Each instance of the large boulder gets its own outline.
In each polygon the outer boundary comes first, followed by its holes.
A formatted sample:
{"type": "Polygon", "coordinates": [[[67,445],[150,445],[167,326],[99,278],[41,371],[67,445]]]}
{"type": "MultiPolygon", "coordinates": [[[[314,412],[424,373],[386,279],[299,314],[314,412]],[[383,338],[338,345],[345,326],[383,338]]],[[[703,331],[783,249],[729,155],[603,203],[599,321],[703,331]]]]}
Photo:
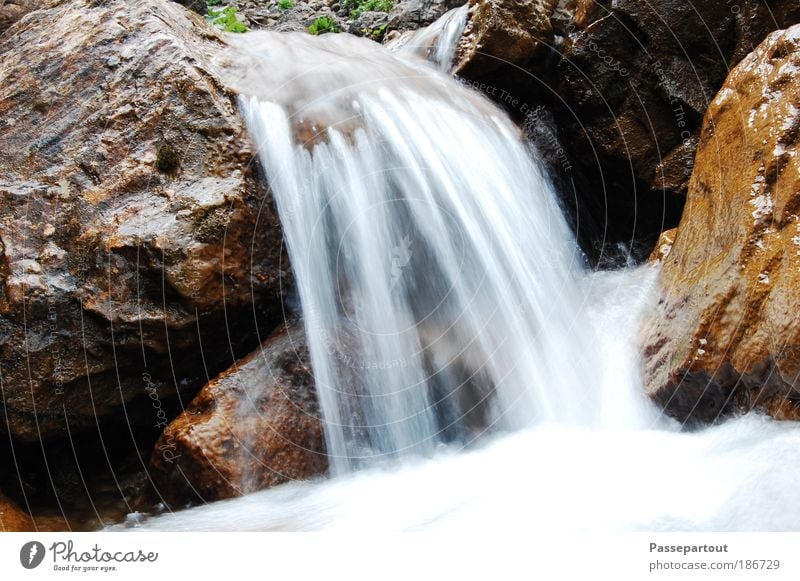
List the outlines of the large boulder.
{"type": "MultiPolygon", "coordinates": [[[[554,40],[550,17],[556,5],[557,0],[470,0],[466,26],[457,46],[454,65],[454,73],[473,82],[491,84],[497,76],[517,75],[526,68],[535,67],[546,48],[554,40]]],[[[495,94],[494,97],[502,99],[500,95],[495,94]]]]}
{"type": "Polygon", "coordinates": [[[777,417],[800,419],[800,176],[800,158],[797,150],[800,131],[800,25],[773,33],[735,68],[709,107],[702,129],[684,214],[670,249],[669,239],[663,246],[660,278],[663,296],[644,329],[646,387],[649,395],[673,416],[681,420],[709,422],[736,409],[763,408],[777,417]]]}
{"type": "Polygon", "coordinates": [[[206,60],[226,44],[201,18],[177,4],[155,0],[107,1],[78,0],[28,14],[0,39],[0,291],[0,358],[8,432],[23,442],[73,434],[127,413],[124,422],[165,423],[148,400],[148,386],[159,385],[159,404],[183,391],[197,391],[210,376],[256,346],[255,326],[277,320],[282,272],[281,230],[267,191],[252,168],[253,149],[231,94],[206,60]],[[142,401],[141,416],[127,402],[142,401]]]}
{"type": "Polygon", "coordinates": [[[793,0],[741,0],[734,3],[715,0],[623,0],[592,2],[574,2],[574,19],[557,30],[564,38],[555,86],[554,111],[575,167],[589,178],[590,187],[578,192],[581,223],[590,230],[582,234],[596,245],[619,241],[645,241],[644,256],[653,246],[661,230],[677,226],[693,166],[698,132],[708,105],[721,86],[730,70],[772,31],[800,22],[800,4],[793,0]]]}
{"type": "Polygon", "coordinates": [[[190,405],[166,430],[157,444],[151,460],[151,477],[160,498],[175,507],[191,502],[220,500],[292,480],[304,479],[326,472],[328,464],[308,350],[301,323],[289,320],[254,352],[208,383],[190,405]]]}

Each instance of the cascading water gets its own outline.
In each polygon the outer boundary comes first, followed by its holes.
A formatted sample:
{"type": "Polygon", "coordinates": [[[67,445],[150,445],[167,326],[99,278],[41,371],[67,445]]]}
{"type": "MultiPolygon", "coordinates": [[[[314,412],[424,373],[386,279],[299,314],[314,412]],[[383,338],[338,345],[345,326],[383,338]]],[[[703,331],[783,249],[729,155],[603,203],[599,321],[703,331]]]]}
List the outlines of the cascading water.
{"type": "MultiPolygon", "coordinates": [[[[347,471],[377,457],[432,452],[438,443],[454,439],[467,442],[488,428],[517,429],[541,420],[589,424],[598,401],[597,386],[587,381],[603,364],[593,345],[592,327],[577,319],[583,298],[578,289],[581,260],[553,194],[510,121],[488,101],[431,70],[410,66],[362,41],[332,35],[322,39],[265,36],[264,43],[291,47],[290,62],[315,62],[308,70],[295,66],[293,77],[271,94],[272,81],[257,95],[240,99],[247,123],[254,138],[279,210],[301,300],[334,471],[347,471]],[[357,52],[368,66],[353,68],[349,53],[357,52]]],[[[277,48],[265,45],[263,54],[274,55],[277,48]]]]}
{"type": "Polygon", "coordinates": [[[587,273],[551,190],[514,127],[493,105],[425,64],[405,61],[372,43],[345,37],[253,33],[238,41],[223,65],[238,79],[242,107],[280,213],[300,296],[335,477],[324,482],[296,483],[233,500],[129,524],[152,530],[452,529],[536,526],[548,530],[792,529],[800,519],[792,494],[798,483],[793,467],[800,461],[800,434],[796,427],[753,415],[698,433],[681,433],[642,396],[635,339],[639,312],[650,298],[656,271],[649,267],[610,273],[587,273]],[[464,453],[446,442],[471,443],[486,431],[518,431],[488,438],[464,453]],[[400,459],[352,474],[343,474],[387,456],[400,459]]]}
{"type": "Polygon", "coordinates": [[[458,43],[465,28],[467,21],[469,4],[464,4],[463,6],[450,10],[429,26],[412,33],[395,44],[389,45],[388,48],[395,50],[401,55],[408,56],[418,56],[432,63],[443,72],[447,72],[451,70],[458,43]]]}

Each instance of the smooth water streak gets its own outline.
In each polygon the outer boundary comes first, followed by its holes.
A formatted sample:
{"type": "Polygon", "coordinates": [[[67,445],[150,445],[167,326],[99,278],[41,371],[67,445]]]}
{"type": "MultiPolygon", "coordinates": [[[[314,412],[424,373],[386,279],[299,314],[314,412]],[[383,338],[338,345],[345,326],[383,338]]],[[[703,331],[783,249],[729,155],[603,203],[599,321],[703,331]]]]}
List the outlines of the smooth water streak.
{"type": "MultiPolygon", "coordinates": [[[[305,52],[319,51],[320,57],[299,60],[311,63],[327,58],[325,73],[332,82],[313,86],[306,77],[318,71],[314,64],[307,73],[292,60],[293,76],[271,97],[267,83],[256,95],[239,99],[247,124],[254,139],[279,211],[302,306],[333,471],[343,473],[381,459],[432,453],[442,442],[471,442],[487,431],[514,430],[546,421],[588,426],[603,420],[599,404],[618,372],[609,372],[595,327],[583,316],[582,260],[551,187],[516,128],[499,109],[479,95],[428,67],[417,68],[375,45],[334,39],[301,46],[305,52]],[[395,76],[363,84],[365,63],[374,68],[374,78],[393,70],[395,76]],[[356,49],[365,51],[355,72],[349,60],[356,49]],[[339,50],[343,58],[330,59],[339,50]]],[[[264,43],[299,42],[294,38],[267,34],[264,43]]],[[[265,47],[264,59],[278,52],[265,47]]]]}

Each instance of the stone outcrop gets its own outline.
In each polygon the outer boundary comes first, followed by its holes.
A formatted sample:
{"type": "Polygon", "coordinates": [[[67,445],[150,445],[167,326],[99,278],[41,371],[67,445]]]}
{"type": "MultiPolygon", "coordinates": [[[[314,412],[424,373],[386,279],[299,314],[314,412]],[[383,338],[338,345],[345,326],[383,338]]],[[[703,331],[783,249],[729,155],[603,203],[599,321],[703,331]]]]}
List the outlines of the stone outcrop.
{"type": "Polygon", "coordinates": [[[800,5],[794,1],[743,0],[738,2],[666,0],[617,0],[613,2],[573,2],[574,19],[558,26],[557,33],[566,37],[559,47],[561,57],[553,84],[557,95],[552,105],[575,167],[594,185],[579,192],[582,223],[591,230],[583,236],[596,244],[619,241],[648,241],[645,252],[652,248],[660,231],[677,226],[693,165],[699,129],[707,107],[731,69],[772,31],[800,22],[800,5]]]}
{"type": "MultiPolygon", "coordinates": [[[[155,421],[147,388],[157,384],[159,401],[199,389],[208,378],[254,347],[254,327],[278,319],[282,267],[281,231],[267,191],[250,164],[254,153],[233,97],[205,60],[226,42],[198,16],[174,3],[155,0],[94,2],[78,0],[28,14],[0,39],[0,306],[0,357],[8,430],[17,440],[31,442],[94,428],[97,422],[122,416],[124,403],[144,401],[142,422],[155,421]]],[[[136,422],[134,405],[122,422],[136,422]]]]}
{"type": "Polygon", "coordinates": [[[548,45],[552,43],[553,35],[550,17],[556,4],[556,0],[470,0],[466,27],[457,47],[454,62],[454,73],[470,81],[491,82],[494,73],[514,74],[513,69],[523,70],[535,66],[548,45]]]}
{"type": "Polygon", "coordinates": [[[327,471],[327,459],[307,346],[301,323],[288,322],[264,342],[260,348],[208,383],[190,405],[166,430],[157,444],[151,463],[151,473],[158,495],[172,506],[179,506],[192,501],[211,501],[235,496],[291,480],[305,479],[327,471]]]}
{"type": "Polygon", "coordinates": [[[663,262],[660,275],[663,297],[644,330],[646,386],[651,397],[671,415],[683,421],[709,422],[735,410],[763,409],[776,417],[800,419],[800,187],[800,83],[800,25],[773,33],[735,68],[709,107],[700,135],[695,168],[689,186],[686,208],[672,245],[659,259],[663,262]]]}

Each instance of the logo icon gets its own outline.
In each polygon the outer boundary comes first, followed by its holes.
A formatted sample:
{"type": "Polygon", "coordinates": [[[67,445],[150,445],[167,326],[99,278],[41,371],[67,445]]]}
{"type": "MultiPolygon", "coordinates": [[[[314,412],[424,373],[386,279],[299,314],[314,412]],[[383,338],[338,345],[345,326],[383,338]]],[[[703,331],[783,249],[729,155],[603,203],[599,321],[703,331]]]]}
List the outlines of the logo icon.
{"type": "Polygon", "coordinates": [[[36,541],[32,541],[24,544],[21,549],[20,554],[20,561],[23,567],[27,569],[33,569],[39,566],[42,562],[45,556],[45,546],[41,543],[36,541]]]}

